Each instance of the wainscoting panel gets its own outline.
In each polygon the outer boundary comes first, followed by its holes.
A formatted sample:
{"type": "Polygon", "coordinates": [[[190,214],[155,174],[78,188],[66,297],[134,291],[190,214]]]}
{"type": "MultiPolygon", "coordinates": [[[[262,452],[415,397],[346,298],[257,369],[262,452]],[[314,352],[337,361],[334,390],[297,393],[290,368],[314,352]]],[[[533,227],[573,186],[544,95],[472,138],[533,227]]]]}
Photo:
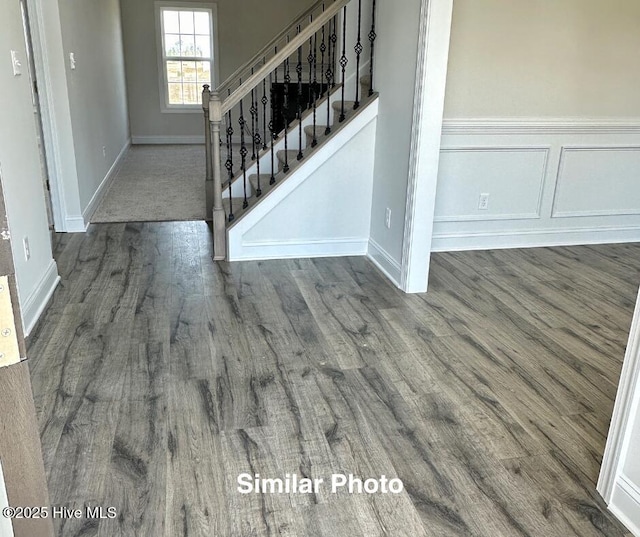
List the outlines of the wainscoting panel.
{"type": "Polygon", "coordinates": [[[436,207],[436,222],[530,219],[539,218],[550,147],[533,147],[469,147],[447,148],[442,151],[436,207]],[[479,210],[480,196],[483,192],[490,194],[488,210],[479,210]]]}
{"type": "Polygon", "coordinates": [[[522,119],[444,120],[441,161],[432,249],[436,251],[502,248],[640,241],[640,118],[623,120],[561,119],[522,119]],[[480,194],[490,194],[488,210],[479,210],[480,194]]]}
{"type": "Polygon", "coordinates": [[[603,216],[636,215],[640,214],[640,147],[617,147],[564,147],[561,154],[553,214],[553,217],[603,216]]]}

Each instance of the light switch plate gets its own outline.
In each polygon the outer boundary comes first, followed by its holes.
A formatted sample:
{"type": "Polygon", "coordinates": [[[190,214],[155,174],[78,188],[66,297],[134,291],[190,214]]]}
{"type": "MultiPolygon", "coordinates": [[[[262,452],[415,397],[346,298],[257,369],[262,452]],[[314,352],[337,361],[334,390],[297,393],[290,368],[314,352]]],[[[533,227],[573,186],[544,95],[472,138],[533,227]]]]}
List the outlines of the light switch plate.
{"type": "Polygon", "coordinates": [[[71,70],[75,70],[76,68],[76,62],[75,53],[71,52],[69,55],[70,68],[71,70]]]}
{"type": "Polygon", "coordinates": [[[13,69],[13,72],[14,76],[21,76],[22,74],[22,65],[18,55],[18,51],[11,50],[11,57],[13,69]]]}

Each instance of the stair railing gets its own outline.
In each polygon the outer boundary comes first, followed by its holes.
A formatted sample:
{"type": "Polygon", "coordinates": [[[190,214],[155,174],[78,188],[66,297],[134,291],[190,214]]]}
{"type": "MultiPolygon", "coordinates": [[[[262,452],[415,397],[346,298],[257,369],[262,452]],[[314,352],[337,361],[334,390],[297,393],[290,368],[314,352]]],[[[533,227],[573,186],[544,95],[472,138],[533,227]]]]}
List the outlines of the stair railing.
{"type": "Polygon", "coordinates": [[[213,91],[205,84],[202,98],[205,126],[207,214],[213,215],[214,260],[226,259],[226,224],[235,220],[237,212],[248,208],[250,197],[260,198],[267,178],[269,187],[275,184],[278,172],[275,147],[277,143],[284,146],[283,174],[290,170],[289,147],[296,147],[292,157],[299,161],[305,158],[303,143],[303,111],[312,110],[312,147],[318,144],[317,117],[323,116],[321,108],[326,106],[327,125],[324,134],[331,133],[332,99],[334,91],[340,91],[339,121],[343,122],[346,116],[345,104],[347,95],[355,96],[353,110],[360,106],[361,66],[369,75],[369,96],[373,95],[375,13],[371,13],[371,30],[368,35],[370,43],[368,58],[361,58],[365,48],[362,43],[363,3],[370,4],[375,12],[375,0],[320,0],[296,19],[257,54],[213,91]],[[351,52],[355,66],[353,91],[346,89],[348,58],[348,25],[352,20],[357,25],[353,34],[356,42],[351,52]],[[257,177],[250,185],[247,176],[248,160],[256,161],[257,177]],[[226,181],[222,178],[221,145],[226,145],[226,181]],[[347,7],[353,1],[355,14],[347,20],[349,11],[347,7]],[[223,206],[223,193],[228,191],[228,206],[223,206]],[[234,159],[235,146],[239,143],[239,152],[234,159]]]}

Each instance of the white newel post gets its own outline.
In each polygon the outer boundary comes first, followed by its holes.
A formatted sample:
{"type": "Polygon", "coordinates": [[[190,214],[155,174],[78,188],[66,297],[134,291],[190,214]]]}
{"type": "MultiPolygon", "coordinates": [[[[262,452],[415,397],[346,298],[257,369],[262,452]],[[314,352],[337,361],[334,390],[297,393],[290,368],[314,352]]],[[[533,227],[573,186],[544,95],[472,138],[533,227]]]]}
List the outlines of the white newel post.
{"type": "Polygon", "coordinates": [[[210,85],[204,85],[202,95],[202,104],[204,115],[205,139],[205,153],[206,175],[205,191],[206,201],[206,219],[212,218],[213,208],[213,182],[212,149],[212,144],[210,114],[209,105],[211,98],[210,85]]]}
{"type": "Polygon", "coordinates": [[[214,249],[214,260],[222,260],[226,259],[226,218],[224,209],[222,203],[222,181],[220,157],[220,133],[222,121],[222,104],[219,96],[217,92],[212,92],[209,104],[209,112],[211,127],[211,131],[210,135],[212,140],[211,146],[212,150],[211,160],[213,176],[211,184],[213,192],[213,227],[214,249]]]}

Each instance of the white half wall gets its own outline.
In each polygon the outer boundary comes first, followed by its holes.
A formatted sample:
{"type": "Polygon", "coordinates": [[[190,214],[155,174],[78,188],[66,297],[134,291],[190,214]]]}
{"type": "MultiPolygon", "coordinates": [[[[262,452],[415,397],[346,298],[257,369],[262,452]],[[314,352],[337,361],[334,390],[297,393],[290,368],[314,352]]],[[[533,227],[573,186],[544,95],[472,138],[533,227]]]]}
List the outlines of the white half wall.
{"type": "Polygon", "coordinates": [[[229,230],[228,239],[229,261],[243,260],[350,256],[367,254],[369,239],[373,177],[373,159],[376,129],[377,102],[374,102],[303,162],[284,183],[261,201],[256,207],[229,230]]]}
{"type": "Polygon", "coordinates": [[[605,500],[613,513],[635,536],[640,537],[640,296],[639,294],[622,372],[620,383],[598,484],[598,490],[605,500]]]}
{"type": "Polygon", "coordinates": [[[640,241],[640,121],[602,120],[552,120],[539,118],[523,120],[446,120],[443,133],[433,244],[434,251],[504,248],[640,241]],[[480,210],[481,194],[489,194],[488,209],[480,210]]]}

